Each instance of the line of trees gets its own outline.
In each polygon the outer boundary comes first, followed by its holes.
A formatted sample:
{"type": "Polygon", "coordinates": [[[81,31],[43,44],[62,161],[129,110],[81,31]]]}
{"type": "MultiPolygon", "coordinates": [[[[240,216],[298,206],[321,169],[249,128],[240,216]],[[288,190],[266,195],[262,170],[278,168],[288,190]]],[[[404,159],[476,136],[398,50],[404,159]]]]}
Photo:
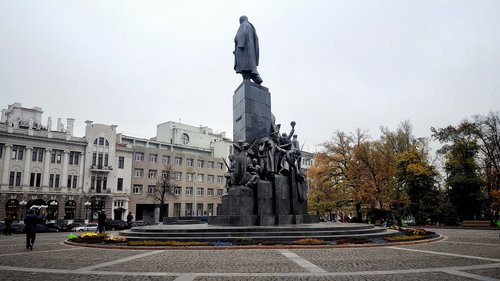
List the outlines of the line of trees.
{"type": "Polygon", "coordinates": [[[371,140],[365,131],[359,129],[352,133],[336,131],[331,140],[322,144],[323,150],[315,156],[315,165],[309,169],[308,173],[311,183],[308,199],[309,209],[320,214],[331,214],[341,211],[354,213],[358,221],[371,217],[380,217],[399,220],[404,217],[413,216],[417,223],[437,222],[450,224],[460,220],[498,217],[500,202],[499,179],[500,171],[500,121],[498,113],[491,113],[485,116],[478,115],[457,125],[444,128],[431,128],[432,138],[440,142],[444,145],[437,151],[437,156],[431,159],[429,146],[431,138],[418,138],[413,135],[411,123],[407,121],[401,123],[395,132],[383,127],[379,139],[371,140]]]}

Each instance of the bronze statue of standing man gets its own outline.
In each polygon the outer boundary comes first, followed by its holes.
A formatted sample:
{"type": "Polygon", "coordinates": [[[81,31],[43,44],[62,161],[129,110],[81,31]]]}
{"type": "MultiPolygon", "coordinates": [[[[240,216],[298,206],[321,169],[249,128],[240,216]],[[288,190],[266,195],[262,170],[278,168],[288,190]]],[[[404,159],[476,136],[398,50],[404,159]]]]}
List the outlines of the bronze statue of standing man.
{"type": "Polygon", "coordinates": [[[258,72],[257,67],[259,63],[259,43],[255,28],[248,20],[247,16],[241,16],[239,20],[240,22],[240,26],[234,39],[235,47],[234,53],[235,59],[234,67],[235,71],[243,76],[243,80],[250,80],[260,85],[263,81],[258,72]]]}

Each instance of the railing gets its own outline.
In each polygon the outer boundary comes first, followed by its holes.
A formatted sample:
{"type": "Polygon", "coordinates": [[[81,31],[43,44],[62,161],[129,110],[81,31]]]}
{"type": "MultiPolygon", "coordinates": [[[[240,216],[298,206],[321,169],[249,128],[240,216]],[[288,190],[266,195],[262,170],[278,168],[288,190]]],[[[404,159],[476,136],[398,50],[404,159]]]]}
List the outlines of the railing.
{"type": "Polygon", "coordinates": [[[95,165],[91,165],[91,171],[105,172],[109,172],[113,170],[112,166],[95,165]]]}

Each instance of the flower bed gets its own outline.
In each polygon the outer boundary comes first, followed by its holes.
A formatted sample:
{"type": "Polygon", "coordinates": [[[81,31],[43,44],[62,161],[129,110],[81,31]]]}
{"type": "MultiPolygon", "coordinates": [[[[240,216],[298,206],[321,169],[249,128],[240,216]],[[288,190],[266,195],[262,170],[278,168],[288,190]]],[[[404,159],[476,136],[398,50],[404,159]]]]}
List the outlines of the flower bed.
{"type": "Polygon", "coordinates": [[[329,243],[325,241],[320,239],[309,238],[305,238],[303,239],[296,240],[292,242],[292,245],[326,245],[329,243]]]}
{"type": "Polygon", "coordinates": [[[78,236],[74,234],[69,234],[67,237],[69,241],[79,243],[95,244],[104,243],[126,243],[127,241],[128,240],[124,237],[118,236],[108,236],[107,234],[103,233],[104,234],[100,234],[93,232],[87,232],[78,236]]]}

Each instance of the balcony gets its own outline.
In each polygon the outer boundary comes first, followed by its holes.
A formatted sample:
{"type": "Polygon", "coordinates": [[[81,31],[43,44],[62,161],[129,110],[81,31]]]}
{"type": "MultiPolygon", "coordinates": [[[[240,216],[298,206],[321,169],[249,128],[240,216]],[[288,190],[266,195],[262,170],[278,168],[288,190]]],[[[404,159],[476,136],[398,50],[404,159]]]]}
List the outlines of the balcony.
{"type": "Polygon", "coordinates": [[[107,173],[113,170],[112,166],[95,165],[91,165],[90,171],[91,170],[93,172],[105,172],[107,173]]]}
{"type": "Polygon", "coordinates": [[[111,189],[106,189],[98,188],[96,189],[90,189],[90,193],[93,194],[111,194],[111,189]]]}

